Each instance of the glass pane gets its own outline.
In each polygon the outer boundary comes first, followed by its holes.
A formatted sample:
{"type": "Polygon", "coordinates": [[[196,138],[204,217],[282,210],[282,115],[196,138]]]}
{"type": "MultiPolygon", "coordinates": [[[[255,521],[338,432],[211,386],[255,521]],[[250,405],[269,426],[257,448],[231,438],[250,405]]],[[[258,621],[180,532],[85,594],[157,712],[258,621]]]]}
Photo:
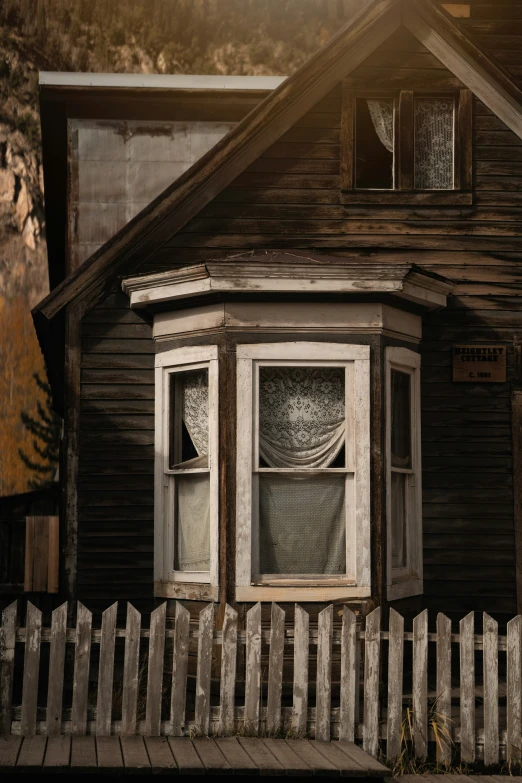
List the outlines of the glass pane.
{"type": "Polygon", "coordinates": [[[266,574],[336,574],[342,575],[346,574],[345,531],[346,527],[345,508],[345,475],[327,475],[302,478],[271,474],[260,474],[259,481],[260,523],[259,530],[260,572],[266,574]]]}
{"type": "Polygon", "coordinates": [[[175,477],[176,499],[176,537],[177,543],[175,555],[175,570],[182,571],[209,571],[210,561],[209,523],[210,515],[210,478],[209,473],[178,476],[175,477]]]}
{"type": "Polygon", "coordinates": [[[453,177],[454,161],[454,99],[417,98],[414,102],[415,150],[415,189],[453,189],[454,185],[453,177]]]}
{"type": "Polygon", "coordinates": [[[170,379],[170,456],[169,461],[170,467],[199,468],[208,467],[208,370],[205,368],[191,371],[184,371],[171,374],[170,379]]]}
{"type": "Polygon", "coordinates": [[[391,467],[411,468],[411,375],[395,370],[391,370],[391,467]]]}
{"type": "Polygon", "coordinates": [[[393,169],[394,151],[394,100],[378,98],[374,99],[356,98],[355,146],[355,180],[356,188],[365,189],[393,189],[394,185],[393,169]]]}
{"type": "Polygon", "coordinates": [[[259,379],[259,446],[261,466],[280,468],[301,468],[308,469],[330,467],[342,455],[345,438],[345,368],[305,367],[261,367],[259,379]]]}
{"type": "Polygon", "coordinates": [[[392,473],[391,482],[391,490],[392,494],[391,503],[392,560],[392,568],[401,568],[406,567],[407,563],[406,517],[406,487],[409,479],[408,474],[398,473],[392,473]]]}

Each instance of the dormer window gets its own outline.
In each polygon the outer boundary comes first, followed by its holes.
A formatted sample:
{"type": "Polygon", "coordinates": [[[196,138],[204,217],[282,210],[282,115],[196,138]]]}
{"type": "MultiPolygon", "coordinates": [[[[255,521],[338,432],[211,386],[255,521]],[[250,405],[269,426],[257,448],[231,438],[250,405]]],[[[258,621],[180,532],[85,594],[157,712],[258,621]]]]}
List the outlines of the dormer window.
{"type": "Polygon", "coordinates": [[[380,204],[385,203],[463,204],[471,202],[471,147],[472,141],[471,96],[468,90],[445,94],[415,93],[411,91],[360,93],[345,87],[343,91],[343,103],[341,145],[341,202],[346,203],[380,204]]]}

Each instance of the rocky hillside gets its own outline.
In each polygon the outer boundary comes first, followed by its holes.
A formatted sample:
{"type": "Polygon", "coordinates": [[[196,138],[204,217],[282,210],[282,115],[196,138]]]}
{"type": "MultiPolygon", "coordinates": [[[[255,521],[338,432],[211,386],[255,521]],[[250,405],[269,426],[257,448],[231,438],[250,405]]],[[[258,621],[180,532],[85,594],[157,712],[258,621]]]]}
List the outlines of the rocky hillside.
{"type": "Polygon", "coordinates": [[[23,428],[20,417],[22,410],[34,415],[38,390],[31,374],[44,370],[29,311],[48,290],[45,239],[44,201],[38,108],[38,70],[117,72],[235,74],[289,74],[301,65],[350,15],[369,0],[124,0],[90,0],[81,3],[70,0],[2,0],[0,7],[0,323],[3,338],[0,342],[0,496],[27,490],[29,477],[17,453],[20,446],[31,457],[31,437],[23,428]]]}

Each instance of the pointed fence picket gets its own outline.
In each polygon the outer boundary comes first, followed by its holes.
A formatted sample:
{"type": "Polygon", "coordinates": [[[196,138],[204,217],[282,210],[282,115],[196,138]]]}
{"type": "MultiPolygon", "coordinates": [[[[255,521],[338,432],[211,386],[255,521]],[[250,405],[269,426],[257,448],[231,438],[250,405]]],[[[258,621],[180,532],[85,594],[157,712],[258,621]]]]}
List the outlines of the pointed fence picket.
{"type": "Polygon", "coordinates": [[[0,631],[0,732],[26,735],[95,734],[100,738],[113,734],[179,737],[192,731],[206,735],[224,735],[238,731],[276,735],[281,730],[320,739],[363,740],[364,749],[375,755],[380,749],[390,760],[398,757],[407,741],[412,752],[422,760],[435,748],[439,764],[448,766],[457,749],[461,761],[483,760],[487,766],[505,759],[520,764],[522,753],[522,615],[509,621],[506,636],[499,635],[497,621],[484,613],[482,634],[475,634],[473,613],[461,620],[458,634],[452,634],[451,621],[442,614],[437,615],[435,633],[429,631],[427,611],[414,618],[412,632],[405,632],[404,618],[392,609],[386,621],[378,607],[361,624],[349,607],[325,607],[314,625],[305,609],[296,605],[292,623],[282,608],[272,603],[270,627],[263,626],[260,603],[248,610],[244,628],[239,628],[238,612],[227,604],[220,622],[211,603],[191,620],[188,610],[177,603],[173,620],[167,617],[166,602],[152,612],[148,627],[137,610],[128,603],[125,628],[118,628],[118,604],[104,611],[100,629],[93,628],[91,611],[78,602],[75,627],[67,629],[67,603],[54,610],[50,627],[44,627],[40,610],[27,602],[25,627],[17,625],[17,603],[4,609],[0,631]],[[66,676],[67,645],[75,657],[71,683],[66,676]],[[309,661],[316,660],[315,684],[310,681],[309,661]],[[452,672],[452,649],[458,651],[459,663],[452,672]],[[125,639],[120,655],[115,641],[125,639]],[[482,666],[478,666],[477,651],[482,651],[482,666]],[[505,681],[498,680],[502,671],[508,672],[505,681]],[[238,646],[244,646],[244,655],[238,655],[238,646]]]}

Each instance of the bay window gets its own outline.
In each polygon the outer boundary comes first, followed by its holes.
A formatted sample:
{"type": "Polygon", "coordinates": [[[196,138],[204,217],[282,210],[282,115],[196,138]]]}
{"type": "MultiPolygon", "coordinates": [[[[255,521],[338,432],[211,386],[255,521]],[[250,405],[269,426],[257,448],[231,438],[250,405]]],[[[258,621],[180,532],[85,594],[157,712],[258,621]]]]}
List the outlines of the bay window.
{"type": "Polygon", "coordinates": [[[405,348],[387,347],[386,352],[386,400],[387,482],[388,556],[388,596],[389,600],[422,593],[422,519],[421,496],[420,427],[420,358],[418,354],[405,348]]]}
{"type": "Polygon", "coordinates": [[[236,575],[238,600],[255,598],[257,586],[270,585],[277,591],[289,586],[298,587],[322,586],[328,590],[350,585],[364,595],[370,584],[368,551],[369,527],[369,347],[303,342],[273,344],[241,345],[237,346],[238,396],[238,421],[236,575]]]}

